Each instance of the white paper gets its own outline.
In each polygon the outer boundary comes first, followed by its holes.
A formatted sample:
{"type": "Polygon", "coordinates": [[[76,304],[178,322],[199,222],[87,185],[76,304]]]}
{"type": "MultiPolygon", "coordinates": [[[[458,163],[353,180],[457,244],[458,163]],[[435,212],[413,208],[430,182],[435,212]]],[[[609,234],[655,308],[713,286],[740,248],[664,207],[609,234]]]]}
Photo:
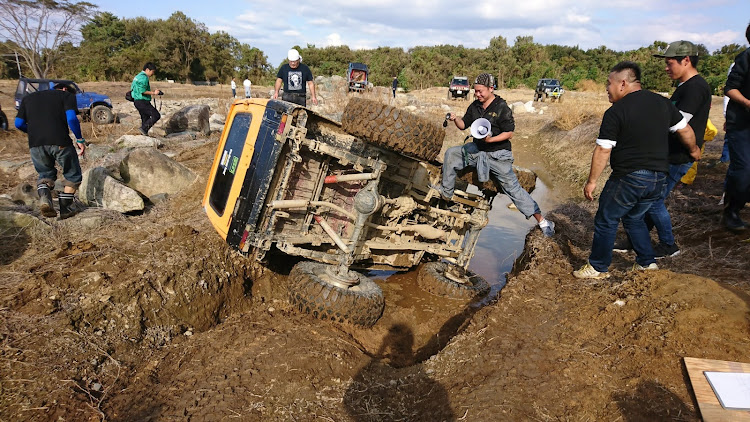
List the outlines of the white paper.
{"type": "Polygon", "coordinates": [[[721,404],[724,408],[735,409],[750,410],[750,373],[716,372],[705,371],[704,373],[721,404]]]}

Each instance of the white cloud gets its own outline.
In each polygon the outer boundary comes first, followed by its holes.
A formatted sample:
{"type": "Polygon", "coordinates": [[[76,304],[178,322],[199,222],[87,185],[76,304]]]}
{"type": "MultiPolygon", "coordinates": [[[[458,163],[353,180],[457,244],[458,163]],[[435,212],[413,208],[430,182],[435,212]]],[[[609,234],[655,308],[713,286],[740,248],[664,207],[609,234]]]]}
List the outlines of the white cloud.
{"type": "Polygon", "coordinates": [[[338,33],[330,33],[326,38],[326,42],[325,40],[324,46],[339,46],[343,44],[341,37],[338,33]]]}

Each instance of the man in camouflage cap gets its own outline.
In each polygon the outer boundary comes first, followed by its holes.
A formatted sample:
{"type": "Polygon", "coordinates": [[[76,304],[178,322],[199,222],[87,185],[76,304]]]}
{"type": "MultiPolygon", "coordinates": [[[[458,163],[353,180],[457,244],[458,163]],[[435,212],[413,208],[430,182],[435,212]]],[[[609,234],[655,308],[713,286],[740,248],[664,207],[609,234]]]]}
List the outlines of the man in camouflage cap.
{"type": "Polygon", "coordinates": [[[477,119],[484,118],[490,122],[491,130],[481,138],[474,137],[472,142],[465,145],[449,148],[445,153],[441,186],[434,187],[444,199],[449,200],[453,195],[457,172],[468,166],[476,167],[481,182],[491,177],[499,184],[521,213],[527,218],[534,217],[545,236],[552,236],[554,232],[554,223],[544,218],[537,203],[533,200],[528,192],[521,187],[512,167],[513,159],[510,140],[515,129],[515,123],[512,113],[505,100],[494,94],[495,81],[492,75],[484,73],[477,76],[474,85],[476,100],[470,104],[464,116],[459,118],[453,113],[449,113],[449,120],[453,121],[458,129],[463,130],[470,127],[477,119]]]}

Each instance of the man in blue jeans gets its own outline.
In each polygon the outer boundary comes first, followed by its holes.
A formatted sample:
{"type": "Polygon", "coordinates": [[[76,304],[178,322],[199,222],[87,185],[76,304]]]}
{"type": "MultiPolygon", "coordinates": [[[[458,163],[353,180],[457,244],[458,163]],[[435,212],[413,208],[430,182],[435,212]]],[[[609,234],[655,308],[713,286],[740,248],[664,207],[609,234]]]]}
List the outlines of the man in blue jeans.
{"type": "Polygon", "coordinates": [[[491,175],[500,185],[504,192],[528,220],[533,215],[544,235],[549,237],[554,234],[554,223],[543,217],[537,203],[533,200],[528,192],[522,188],[512,168],[513,160],[510,140],[515,129],[515,124],[512,112],[504,99],[493,94],[494,78],[488,72],[477,76],[474,84],[476,100],[468,107],[464,117],[457,117],[454,113],[450,113],[449,120],[453,121],[458,129],[463,130],[471,126],[474,121],[481,118],[487,119],[491,126],[490,131],[482,138],[474,138],[472,143],[449,148],[445,153],[441,186],[434,187],[440,194],[443,199],[449,200],[453,195],[457,172],[466,167],[476,167],[480,181],[488,180],[491,175]]]}
{"type": "Polygon", "coordinates": [[[78,156],[83,156],[86,146],[81,133],[80,124],[76,115],[77,105],[73,89],[61,83],[56,85],[53,90],[46,90],[33,93],[24,98],[19,108],[15,123],[16,128],[28,134],[28,140],[32,162],[38,174],[37,190],[40,200],[40,208],[42,215],[54,218],[57,214],[53,205],[51,191],[54,187],[57,176],[56,162],[62,167],[64,179],[64,191],[58,195],[61,220],[76,214],[72,206],[75,193],[82,180],[82,175],[78,156]],[[77,139],[75,147],[68,134],[68,127],[73,132],[77,139]]]}
{"type": "MultiPolygon", "coordinates": [[[[750,47],[737,56],[725,83],[724,94],[730,98],[726,111],[726,130],[725,141],[728,145],[730,160],[726,178],[725,207],[723,214],[724,227],[733,232],[744,232],[747,228],[747,224],[740,218],[740,212],[750,199],[750,47]]],[[[750,24],[746,30],[746,37],[750,43],[750,24]]]]}
{"type": "Polygon", "coordinates": [[[607,81],[608,100],[613,104],[604,114],[592,160],[589,178],[584,187],[584,196],[591,201],[597,182],[609,159],[612,173],[600,195],[599,206],[594,222],[594,234],[591,252],[587,263],[572,274],[578,279],[604,279],[610,276],[608,271],[612,258],[612,250],[618,226],[621,219],[637,255],[633,270],[658,270],[644,216],[649,207],[662,196],[666,186],[666,179],[669,167],[668,154],[668,132],[676,132],[694,159],[700,159],[700,149],[696,146],[694,133],[676,107],[666,98],[641,88],[641,71],[637,63],[625,61],[619,63],[612,68],[607,81]]]}

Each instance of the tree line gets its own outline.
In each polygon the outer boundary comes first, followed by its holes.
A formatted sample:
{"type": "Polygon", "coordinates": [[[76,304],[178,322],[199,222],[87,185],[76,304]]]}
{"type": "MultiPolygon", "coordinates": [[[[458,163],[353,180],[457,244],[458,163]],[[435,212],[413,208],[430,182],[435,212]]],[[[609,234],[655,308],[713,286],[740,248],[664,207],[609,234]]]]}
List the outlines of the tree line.
{"type": "MultiPolygon", "coordinates": [[[[120,18],[108,12],[98,12],[96,6],[89,3],[54,0],[0,0],[0,25],[9,36],[0,46],[4,60],[0,69],[2,78],[18,78],[18,68],[13,54],[20,53],[22,74],[88,81],[130,81],[146,61],[153,61],[158,67],[158,77],[186,82],[202,81],[228,83],[231,77],[247,78],[259,85],[272,85],[277,70],[284,62],[272,66],[264,52],[222,31],[211,33],[204,24],[177,11],[166,19],[120,18]],[[31,45],[27,40],[39,40],[39,33],[47,34],[48,38],[31,45]]],[[[296,46],[315,76],[344,76],[349,62],[363,62],[370,68],[370,80],[374,85],[389,86],[394,76],[398,77],[400,86],[408,90],[447,85],[453,75],[473,77],[482,72],[495,74],[500,88],[533,87],[539,78],[558,78],[566,89],[576,89],[584,81],[605,82],[610,68],[620,60],[632,60],[643,66],[643,88],[664,92],[672,89],[673,83],[665,74],[663,60],[651,56],[667,47],[663,40],[631,51],[615,51],[603,46],[585,50],[576,46],[544,45],[535,42],[531,36],[517,36],[512,47],[502,35],[490,39],[487,48],[469,48],[459,45],[419,46],[407,49],[390,47],[354,50],[346,46],[318,47],[314,45],[296,46]]],[[[746,46],[730,44],[710,53],[703,44],[698,44],[701,53],[698,69],[717,95],[721,93],[729,65],[746,46]]]]}

